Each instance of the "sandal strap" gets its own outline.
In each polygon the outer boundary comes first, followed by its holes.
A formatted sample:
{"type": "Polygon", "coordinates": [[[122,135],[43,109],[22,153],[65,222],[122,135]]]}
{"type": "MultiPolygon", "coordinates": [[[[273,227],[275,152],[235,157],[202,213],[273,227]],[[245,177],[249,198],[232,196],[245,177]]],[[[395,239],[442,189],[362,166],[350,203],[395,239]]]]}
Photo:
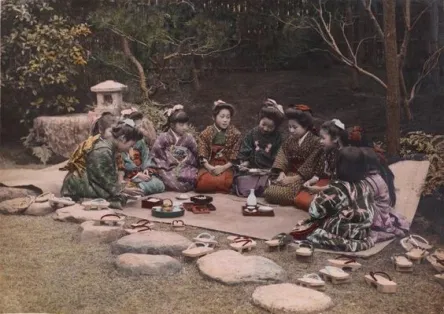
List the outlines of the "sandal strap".
{"type": "Polygon", "coordinates": [[[233,241],[236,243],[243,243],[242,246],[244,246],[250,243],[252,243],[252,239],[250,238],[244,238],[246,239],[241,239],[233,241]]]}
{"type": "Polygon", "coordinates": [[[185,226],[185,224],[183,220],[173,220],[172,223],[173,226],[185,226]]]}
{"type": "Polygon", "coordinates": [[[103,215],[100,219],[101,220],[106,217],[116,217],[120,219],[121,217],[117,214],[107,214],[103,215]]]}
{"type": "Polygon", "coordinates": [[[371,272],[369,273],[373,280],[376,281],[377,281],[377,277],[376,279],[375,275],[381,275],[387,278],[389,281],[393,281],[391,277],[387,273],[383,272],[371,272]]]}
{"type": "Polygon", "coordinates": [[[141,226],[137,228],[134,229],[140,229],[138,230],[137,231],[137,232],[150,231],[152,230],[151,227],[147,226],[141,226]]]}
{"type": "Polygon", "coordinates": [[[309,273],[311,274],[304,275],[303,278],[307,278],[319,280],[323,281],[322,280],[322,279],[318,274],[314,273],[309,273]]]}
{"type": "Polygon", "coordinates": [[[214,239],[214,235],[213,237],[211,234],[204,232],[206,233],[202,233],[200,234],[195,238],[200,239],[214,239]]]}
{"type": "Polygon", "coordinates": [[[339,260],[345,260],[347,261],[343,264],[357,263],[357,260],[354,258],[350,256],[345,255],[341,255],[337,257],[334,259],[339,260]]]}

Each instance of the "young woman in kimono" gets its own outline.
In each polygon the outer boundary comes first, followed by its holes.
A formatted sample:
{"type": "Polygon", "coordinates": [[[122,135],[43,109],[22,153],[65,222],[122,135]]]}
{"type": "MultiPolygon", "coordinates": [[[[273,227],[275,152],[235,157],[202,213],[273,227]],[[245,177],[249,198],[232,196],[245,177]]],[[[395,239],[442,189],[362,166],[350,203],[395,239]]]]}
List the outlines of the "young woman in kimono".
{"type": "Polygon", "coordinates": [[[264,196],[267,202],[274,204],[287,205],[294,205],[294,198],[301,188],[303,183],[312,177],[318,172],[319,162],[319,152],[322,148],[318,137],[312,133],[313,127],[313,118],[310,108],[304,105],[296,105],[295,107],[291,107],[286,110],[285,114],[288,120],[289,137],[285,140],[278,152],[272,167],[273,171],[280,174],[274,183],[265,190],[264,196]]]}
{"type": "Polygon", "coordinates": [[[284,109],[272,99],[267,99],[264,104],[259,116],[259,125],[248,132],[245,136],[240,147],[239,153],[237,158],[240,163],[239,168],[239,174],[236,175],[234,186],[237,195],[247,197],[250,190],[255,188],[256,196],[261,196],[268,185],[269,179],[269,175],[252,175],[247,173],[249,168],[262,169],[271,169],[278,151],[282,142],[282,135],[279,128],[285,118],[284,109]]]}
{"type": "Polygon", "coordinates": [[[307,211],[315,195],[319,192],[326,188],[330,180],[335,176],[334,171],[335,173],[337,155],[341,149],[349,144],[349,135],[343,123],[339,119],[334,119],[323,123],[320,129],[320,142],[323,148],[322,150],[319,150],[319,166],[315,175],[303,184],[303,187],[300,192],[296,195],[295,202],[296,208],[307,211]]]}
{"type": "MultiPolygon", "coordinates": [[[[122,152],[118,157],[118,170],[123,173],[123,181],[127,182],[127,187],[132,187],[139,188],[143,191],[144,195],[149,195],[163,192],[165,190],[165,186],[158,176],[153,168],[154,164],[150,155],[149,149],[144,139],[140,139],[128,152],[122,152]]],[[[132,112],[129,116],[130,119],[134,121],[137,130],[144,136],[143,128],[140,126],[143,119],[143,114],[139,112],[132,112]]]]}
{"type": "Polygon", "coordinates": [[[160,134],[157,138],[152,148],[151,152],[157,171],[167,190],[182,192],[187,192],[193,190],[196,182],[198,160],[197,159],[197,145],[195,140],[191,134],[187,133],[189,118],[182,105],[177,105],[165,112],[167,118],[167,123],[164,127],[165,132],[160,134]]]}
{"type": "Polygon", "coordinates": [[[111,137],[107,139],[101,138],[92,144],[91,148],[85,151],[85,168],[79,167],[70,169],[64,180],[61,192],[62,196],[69,197],[76,201],[85,198],[90,198],[94,199],[99,198],[106,199],[111,203],[110,207],[115,208],[121,208],[126,202],[129,195],[143,195],[142,191],[138,189],[125,188],[119,183],[116,162],[116,155],[121,152],[127,152],[138,140],[142,139],[142,135],[136,130],[133,120],[126,120],[120,122],[110,130],[111,137]]]}
{"type": "Polygon", "coordinates": [[[231,191],[233,180],[233,174],[232,166],[238,155],[241,138],[241,133],[231,124],[231,120],[234,114],[234,106],[223,101],[219,100],[214,103],[213,112],[213,116],[214,124],[207,127],[204,131],[200,133],[198,140],[198,154],[201,167],[199,171],[196,188],[196,192],[203,193],[212,193],[216,192],[227,193],[231,191]]]}
{"type": "Polygon", "coordinates": [[[316,221],[320,223],[320,227],[312,232],[307,238],[315,247],[340,251],[355,252],[369,249],[374,246],[374,241],[371,236],[371,228],[374,216],[373,195],[373,190],[366,178],[368,169],[365,156],[361,148],[355,147],[345,147],[339,151],[337,158],[336,169],[336,179],[331,181],[326,189],[316,195],[309,208],[310,221],[316,221]]]}

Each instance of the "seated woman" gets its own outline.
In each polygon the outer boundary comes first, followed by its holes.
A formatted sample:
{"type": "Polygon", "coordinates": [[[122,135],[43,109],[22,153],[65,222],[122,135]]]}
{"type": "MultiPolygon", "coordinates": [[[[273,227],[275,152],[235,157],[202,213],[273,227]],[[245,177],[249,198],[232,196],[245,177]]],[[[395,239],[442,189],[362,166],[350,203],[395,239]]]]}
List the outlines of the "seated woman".
{"type": "Polygon", "coordinates": [[[300,192],[296,195],[295,202],[296,208],[307,211],[316,193],[321,191],[326,188],[329,182],[335,175],[336,160],[338,154],[341,149],[349,144],[349,135],[343,123],[339,119],[334,119],[323,123],[320,129],[320,142],[323,148],[323,149],[319,151],[319,167],[317,168],[318,172],[309,180],[305,182],[300,192]]]}
{"type": "Polygon", "coordinates": [[[234,113],[234,108],[232,105],[220,100],[214,103],[213,112],[213,116],[214,124],[207,127],[204,131],[200,133],[198,140],[198,154],[201,167],[199,171],[196,188],[196,192],[203,193],[212,193],[216,192],[229,193],[231,189],[233,181],[233,175],[232,166],[237,157],[241,139],[241,133],[230,123],[234,113]]]}
{"type": "Polygon", "coordinates": [[[165,132],[160,134],[157,138],[152,148],[151,152],[156,169],[167,190],[182,192],[187,192],[193,190],[195,185],[197,173],[197,144],[191,134],[187,133],[189,118],[182,105],[177,105],[165,112],[168,121],[164,127],[165,132]]]}
{"type": "Polygon", "coordinates": [[[115,156],[120,152],[127,152],[138,140],[142,139],[142,135],[136,130],[133,120],[124,120],[112,128],[110,133],[111,137],[107,139],[101,138],[95,142],[89,150],[85,152],[85,164],[84,168],[78,167],[69,171],[64,180],[61,192],[62,196],[69,197],[76,201],[85,198],[100,198],[108,200],[113,208],[121,208],[127,201],[128,195],[143,195],[142,191],[135,189],[124,189],[119,182],[115,156]]]}
{"type": "Polygon", "coordinates": [[[303,183],[312,177],[316,173],[319,166],[318,156],[321,149],[321,145],[318,137],[312,133],[313,127],[313,119],[310,108],[304,105],[296,105],[298,106],[288,108],[285,112],[288,122],[289,136],[284,142],[278,152],[272,167],[273,171],[279,173],[279,175],[272,185],[265,190],[264,196],[267,202],[274,204],[287,205],[293,205],[295,197],[301,188],[303,183]]]}
{"type": "Polygon", "coordinates": [[[278,151],[282,142],[282,135],[279,128],[285,118],[284,109],[272,99],[267,99],[264,104],[264,107],[260,110],[259,125],[248,132],[245,136],[240,147],[239,153],[237,158],[240,163],[239,167],[240,173],[236,176],[234,184],[235,191],[238,196],[248,197],[250,189],[255,189],[256,196],[261,196],[268,185],[269,179],[269,175],[256,175],[248,174],[248,169],[250,168],[271,170],[273,164],[278,151]]]}
{"type": "MultiPolygon", "coordinates": [[[[158,177],[153,168],[154,164],[149,154],[149,149],[143,138],[135,143],[135,145],[127,152],[122,152],[118,157],[118,170],[123,173],[123,181],[127,182],[127,187],[135,187],[139,188],[143,191],[144,195],[148,195],[160,193],[165,190],[165,185],[158,177]]],[[[144,130],[140,126],[143,118],[143,114],[139,112],[132,112],[129,116],[130,119],[134,121],[137,130],[144,136],[144,130]]]]}
{"type": "Polygon", "coordinates": [[[311,233],[307,238],[314,246],[326,249],[351,252],[355,252],[369,249],[374,246],[374,241],[371,236],[371,226],[374,218],[373,191],[371,186],[366,179],[367,172],[367,168],[365,156],[362,150],[356,147],[345,147],[339,151],[337,158],[336,169],[336,179],[330,182],[328,188],[316,195],[310,206],[309,210],[310,220],[320,222],[320,227],[311,233]]]}

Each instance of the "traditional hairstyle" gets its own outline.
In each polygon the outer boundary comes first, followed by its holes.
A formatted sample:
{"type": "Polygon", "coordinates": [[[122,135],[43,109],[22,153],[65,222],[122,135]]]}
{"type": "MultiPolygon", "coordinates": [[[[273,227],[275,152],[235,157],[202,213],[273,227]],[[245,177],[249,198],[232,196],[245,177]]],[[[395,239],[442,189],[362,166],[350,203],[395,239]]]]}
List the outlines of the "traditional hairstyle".
{"type": "Polygon", "coordinates": [[[143,114],[141,112],[137,111],[133,111],[132,113],[128,115],[128,118],[134,121],[138,120],[142,120],[143,118],[143,114]]]}
{"type": "Polygon", "coordinates": [[[230,111],[231,117],[233,117],[235,112],[234,107],[234,106],[221,100],[218,100],[214,102],[213,109],[213,117],[215,117],[219,114],[221,110],[226,109],[230,111]]]}
{"type": "Polygon", "coordinates": [[[349,182],[358,182],[364,179],[368,173],[368,170],[365,156],[363,152],[360,148],[356,147],[349,146],[341,149],[339,152],[336,163],[336,176],[338,180],[349,182]]]}
{"type": "Polygon", "coordinates": [[[349,145],[353,146],[362,147],[371,147],[371,145],[366,136],[364,129],[360,126],[354,126],[348,129],[348,139],[349,145]]]}
{"type": "Polygon", "coordinates": [[[172,123],[185,123],[189,121],[189,117],[187,113],[184,111],[184,107],[179,104],[165,111],[164,114],[166,116],[167,120],[166,124],[161,128],[166,132],[170,127],[172,123]]]}
{"type": "Polygon", "coordinates": [[[345,147],[349,144],[349,135],[346,129],[345,130],[345,125],[338,119],[333,119],[328,121],[327,121],[322,124],[320,129],[323,130],[333,138],[338,138],[345,147]]]}
{"type": "Polygon", "coordinates": [[[117,125],[112,128],[111,133],[114,139],[117,139],[122,137],[127,141],[138,141],[142,139],[143,139],[143,135],[135,128],[134,120],[126,119],[118,122],[117,125]]]}
{"type": "Polygon", "coordinates": [[[378,153],[371,147],[360,147],[363,152],[366,160],[366,166],[369,173],[374,172],[372,171],[377,171],[383,179],[387,185],[389,191],[390,203],[391,207],[396,205],[396,192],[394,182],[395,177],[393,173],[386,162],[385,159],[381,159],[378,153]]]}
{"type": "Polygon", "coordinates": [[[285,118],[285,115],[283,107],[276,102],[275,100],[269,98],[265,100],[264,105],[261,110],[259,116],[260,120],[264,118],[264,117],[269,119],[273,121],[275,123],[275,127],[277,128],[281,125],[285,118]]]}
{"type": "Polygon", "coordinates": [[[117,122],[117,117],[116,117],[110,112],[104,112],[94,123],[91,130],[91,134],[94,136],[98,134],[104,135],[105,131],[117,122]]]}
{"type": "Polygon", "coordinates": [[[301,126],[307,130],[308,130],[312,131],[314,127],[314,122],[312,114],[312,110],[308,106],[299,104],[300,105],[290,105],[285,111],[285,115],[288,120],[296,120],[301,126]]]}

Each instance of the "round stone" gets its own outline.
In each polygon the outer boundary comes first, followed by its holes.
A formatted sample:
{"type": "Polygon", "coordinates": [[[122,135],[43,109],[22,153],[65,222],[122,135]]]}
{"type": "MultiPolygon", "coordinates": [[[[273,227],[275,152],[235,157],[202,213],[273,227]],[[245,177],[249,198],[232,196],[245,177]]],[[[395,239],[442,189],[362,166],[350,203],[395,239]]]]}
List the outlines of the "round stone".
{"type": "Polygon", "coordinates": [[[281,284],[277,284],[257,287],[252,295],[253,303],[273,313],[317,313],[325,310],[333,306],[333,303],[330,297],[324,293],[292,284],[288,283],[281,284]]]}
{"type": "Polygon", "coordinates": [[[116,226],[101,225],[97,222],[91,221],[85,221],[80,226],[81,231],[80,238],[80,242],[85,242],[110,243],[115,241],[125,235],[126,233],[123,228],[124,222],[118,222],[116,226]]]}
{"type": "Polygon", "coordinates": [[[182,267],[179,261],[169,256],[163,255],[152,255],[142,254],[124,253],[126,254],[119,255],[116,260],[116,267],[121,270],[128,274],[133,275],[170,275],[175,274],[181,271],[182,267]]]}
{"type": "Polygon", "coordinates": [[[264,257],[258,256],[245,256],[237,252],[230,250],[222,250],[202,257],[196,262],[201,273],[217,281],[227,284],[253,283],[278,282],[285,280],[287,276],[284,270],[278,265],[272,261],[264,257]]]}

